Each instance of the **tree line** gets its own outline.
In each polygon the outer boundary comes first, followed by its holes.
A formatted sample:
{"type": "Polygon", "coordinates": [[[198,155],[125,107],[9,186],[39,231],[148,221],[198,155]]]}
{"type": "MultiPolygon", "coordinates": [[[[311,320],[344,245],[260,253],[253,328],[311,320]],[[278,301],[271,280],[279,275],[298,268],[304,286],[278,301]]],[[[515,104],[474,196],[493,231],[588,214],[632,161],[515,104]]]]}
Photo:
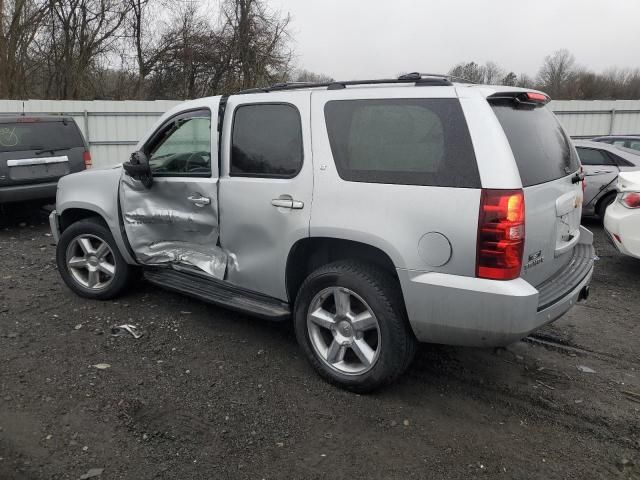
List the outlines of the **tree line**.
{"type": "Polygon", "coordinates": [[[97,99],[137,99],[190,98],[236,91],[240,89],[290,80],[302,80],[319,77],[311,72],[294,70],[289,27],[290,17],[268,8],[265,0],[221,0],[214,6],[193,2],[173,2],[169,0],[0,0],[0,98],[97,99]]]}
{"type": "Polygon", "coordinates": [[[554,99],[578,99],[582,100],[613,99],[640,99],[640,69],[624,69],[612,68],[601,73],[594,72],[576,63],[575,56],[566,49],[562,49],[546,56],[534,79],[526,74],[519,74],[504,69],[494,62],[479,64],[475,62],[460,63],[451,68],[449,74],[460,79],[481,84],[496,84],[538,89],[544,91],[554,99]]]}
{"type": "MultiPolygon", "coordinates": [[[[158,0],[0,0],[0,98],[95,99],[161,99],[194,98],[208,95],[230,93],[241,89],[288,81],[331,81],[329,76],[295,68],[289,15],[270,9],[266,0],[217,0],[213,2],[158,0]]],[[[573,55],[566,50],[560,50],[546,57],[535,78],[506,70],[494,62],[482,64],[472,62],[456,64],[449,72],[452,76],[476,83],[499,84],[537,88],[557,99],[640,99],[640,70],[611,69],[599,74],[577,64],[573,55]]]]}

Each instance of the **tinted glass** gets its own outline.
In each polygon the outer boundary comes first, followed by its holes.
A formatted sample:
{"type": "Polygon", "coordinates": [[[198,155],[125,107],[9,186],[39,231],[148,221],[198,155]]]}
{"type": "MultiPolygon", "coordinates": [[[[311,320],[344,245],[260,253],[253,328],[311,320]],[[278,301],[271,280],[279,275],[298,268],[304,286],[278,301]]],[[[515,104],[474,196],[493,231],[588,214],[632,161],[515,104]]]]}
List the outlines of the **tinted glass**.
{"type": "Polygon", "coordinates": [[[583,165],[598,165],[613,164],[613,161],[605,154],[601,151],[594,149],[582,148],[578,147],[576,149],[578,153],[580,160],[583,165]]]}
{"type": "Polygon", "coordinates": [[[303,157],[302,135],[300,115],[294,106],[282,104],[256,104],[240,106],[235,112],[232,136],[232,148],[230,172],[231,176],[283,177],[288,178],[294,177],[301,169],[303,157]]]}
{"type": "Polygon", "coordinates": [[[178,119],[172,122],[163,140],[153,147],[150,158],[150,164],[152,172],[155,176],[199,176],[209,175],[211,171],[211,144],[210,117],[208,111],[198,112],[192,117],[178,119]]]}
{"type": "Polygon", "coordinates": [[[51,149],[62,149],[78,147],[84,147],[83,139],[75,123],[58,121],[54,122],[39,122],[14,123],[0,123],[0,151],[17,151],[51,149]]]}
{"type": "Polygon", "coordinates": [[[520,174],[523,186],[529,186],[547,182],[569,175],[579,169],[579,162],[571,143],[552,112],[546,108],[537,108],[531,109],[515,108],[510,104],[504,105],[491,105],[503,128],[512,149],[520,174]]]}
{"type": "Polygon", "coordinates": [[[628,146],[628,148],[629,148],[640,151],[640,141],[631,141],[628,146]]]}
{"type": "Polygon", "coordinates": [[[477,188],[481,186],[472,145],[465,119],[458,100],[454,99],[384,99],[380,100],[356,100],[330,101],[325,106],[325,117],[332,151],[340,177],[346,180],[362,182],[443,186],[477,188]]]}

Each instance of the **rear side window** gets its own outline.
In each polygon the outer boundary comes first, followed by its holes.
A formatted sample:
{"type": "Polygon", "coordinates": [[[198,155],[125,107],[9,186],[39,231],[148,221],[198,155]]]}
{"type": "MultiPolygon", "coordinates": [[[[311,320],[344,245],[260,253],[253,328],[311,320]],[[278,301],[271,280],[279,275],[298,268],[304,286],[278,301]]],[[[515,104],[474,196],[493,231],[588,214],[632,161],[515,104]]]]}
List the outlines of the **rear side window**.
{"type": "Polygon", "coordinates": [[[480,188],[480,180],[470,136],[458,99],[373,99],[369,100],[348,100],[330,101],[325,106],[325,116],[331,149],[339,175],[345,180],[359,182],[480,188]]]}
{"type": "Polygon", "coordinates": [[[84,146],[83,140],[79,131],[75,123],[70,121],[40,122],[35,121],[31,122],[0,123],[0,151],[6,152],[11,151],[23,151],[47,149],[64,149],[84,146]]]}
{"type": "Polygon", "coordinates": [[[580,160],[583,165],[612,165],[614,164],[613,160],[608,157],[605,153],[599,150],[586,148],[576,147],[580,160]]]}
{"type": "Polygon", "coordinates": [[[494,104],[492,107],[507,137],[517,164],[523,186],[531,186],[555,180],[571,174],[579,169],[579,161],[568,137],[551,111],[546,108],[537,108],[531,109],[515,108],[510,104],[494,104]]]}
{"type": "Polygon", "coordinates": [[[294,106],[287,104],[253,104],[238,107],[235,112],[232,134],[232,146],[230,172],[230,176],[273,177],[291,178],[297,175],[302,166],[303,152],[301,121],[298,110],[294,106]]]}

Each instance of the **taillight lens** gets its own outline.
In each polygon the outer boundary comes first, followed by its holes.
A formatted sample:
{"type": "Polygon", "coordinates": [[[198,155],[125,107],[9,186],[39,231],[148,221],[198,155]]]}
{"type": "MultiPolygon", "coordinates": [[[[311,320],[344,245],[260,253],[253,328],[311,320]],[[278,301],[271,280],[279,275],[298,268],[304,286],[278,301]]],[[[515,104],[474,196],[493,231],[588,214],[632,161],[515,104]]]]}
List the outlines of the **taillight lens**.
{"type": "Polygon", "coordinates": [[[518,277],[521,270],[525,236],[525,214],[524,195],[522,190],[504,190],[482,189],[478,228],[476,277],[500,280],[510,280],[518,277]]]}
{"type": "Polygon", "coordinates": [[[87,150],[85,150],[83,154],[83,158],[84,164],[86,169],[92,168],[92,160],[90,152],[87,150]]]}
{"type": "Polygon", "coordinates": [[[584,195],[586,187],[586,177],[584,174],[584,170],[583,166],[580,166],[580,173],[583,178],[581,183],[583,196],[584,198],[584,195]]]}
{"type": "Polygon", "coordinates": [[[628,192],[622,194],[620,198],[620,202],[626,207],[631,209],[640,208],[640,192],[628,192]]]}

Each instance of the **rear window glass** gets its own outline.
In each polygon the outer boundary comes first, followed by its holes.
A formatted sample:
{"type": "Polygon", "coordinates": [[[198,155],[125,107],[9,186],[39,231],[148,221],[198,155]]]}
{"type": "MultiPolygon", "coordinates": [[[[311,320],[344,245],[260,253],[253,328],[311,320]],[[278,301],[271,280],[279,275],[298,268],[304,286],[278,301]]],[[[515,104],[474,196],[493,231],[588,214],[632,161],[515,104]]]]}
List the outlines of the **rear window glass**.
{"type": "Polygon", "coordinates": [[[558,179],[573,173],[579,169],[579,161],[568,137],[551,111],[546,108],[524,109],[517,109],[509,104],[505,105],[501,104],[492,107],[507,137],[517,164],[523,186],[535,185],[558,179]]]}
{"type": "Polygon", "coordinates": [[[350,100],[330,101],[325,106],[325,115],[331,148],[340,177],[346,180],[359,182],[480,188],[480,181],[471,140],[463,113],[457,99],[378,99],[372,100],[350,100]]]}
{"type": "Polygon", "coordinates": [[[74,122],[67,122],[57,121],[55,122],[36,122],[14,123],[0,123],[0,151],[22,151],[48,149],[58,149],[80,147],[84,145],[79,131],[74,122]]]}

